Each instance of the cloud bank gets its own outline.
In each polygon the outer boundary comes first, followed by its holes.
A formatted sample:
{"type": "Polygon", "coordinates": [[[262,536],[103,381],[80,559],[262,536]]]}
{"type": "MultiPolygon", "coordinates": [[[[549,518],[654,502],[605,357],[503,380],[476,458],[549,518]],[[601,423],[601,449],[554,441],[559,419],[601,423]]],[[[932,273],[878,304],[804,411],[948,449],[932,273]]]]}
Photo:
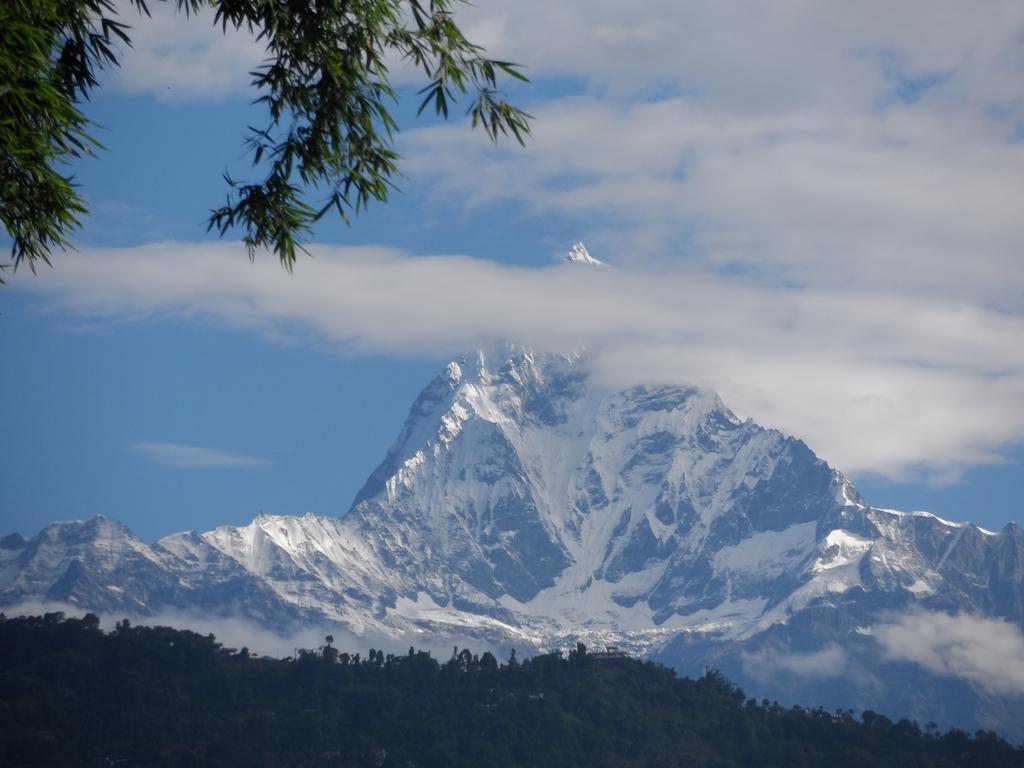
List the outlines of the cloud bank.
{"type": "Polygon", "coordinates": [[[320,248],[289,277],[268,257],[248,265],[240,245],[166,243],[126,249],[95,249],[65,256],[56,270],[14,280],[12,285],[41,293],[50,305],[93,316],[134,317],[161,314],[223,323],[280,338],[312,339],[351,354],[372,353],[424,357],[454,356],[482,345],[513,339],[544,351],[565,352],[584,346],[591,351],[596,375],[608,386],[688,382],[718,391],[736,412],[803,438],[823,456],[845,471],[871,471],[893,476],[922,469],[942,475],[973,464],[998,460],[1000,448],[1024,435],[1024,361],[1024,317],[946,298],[941,300],[839,286],[814,290],[768,285],[704,270],[591,269],[577,264],[525,269],[464,256],[417,257],[384,248],[320,248]]]}
{"type": "Polygon", "coordinates": [[[159,465],[176,468],[189,469],[237,469],[253,470],[268,468],[272,462],[266,459],[232,451],[181,444],[154,442],[141,442],[133,445],[132,450],[138,452],[159,465]]]}
{"type": "Polygon", "coordinates": [[[629,5],[609,0],[566,0],[554,6],[541,0],[526,0],[513,4],[495,0],[479,0],[457,14],[469,37],[497,56],[528,63],[531,76],[583,77],[591,87],[616,95],[648,92],[652,83],[677,86],[738,110],[787,109],[810,100],[837,105],[874,102],[876,77],[883,76],[903,95],[911,89],[906,80],[924,87],[929,74],[946,73],[949,87],[985,102],[1020,94],[1017,78],[1022,60],[1009,54],[1019,51],[1024,9],[1012,0],[983,0],[967,5],[957,0],[906,0],[897,4],[876,0],[851,4],[836,0],[796,0],[780,5],[747,0],[726,0],[717,3],[651,0],[629,5]]]}
{"type": "Polygon", "coordinates": [[[780,648],[768,648],[752,653],[743,654],[742,661],[745,672],[753,678],[762,682],[771,680],[781,675],[788,675],[811,680],[825,680],[848,677],[849,673],[849,659],[845,650],[836,644],[830,643],[815,651],[805,652],[789,652],[780,648]]]}
{"type": "Polygon", "coordinates": [[[494,146],[457,124],[409,131],[401,140],[413,180],[434,191],[435,200],[468,208],[515,205],[540,217],[553,213],[580,226],[595,249],[635,260],[680,261],[803,287],[854,287],[969,302],[1007,311],[1024,312],[1024,278],[1017,266],[1024,229],[1024,141],[1024,6],[1011,0],[986,0],[979,6],[951,2],[794,2],[784,7],[740,0],[718,3],[644,2],[642,10],[613,2],[569,0],[554,10],[536,0],[509,6],[491,0],[466,13],[470,30],[501,56],[531,64],[531,76],[572,78],[580,87],[530,104],[535,134],[528,147],[494,146]]]}
{"type": "Polygon", "coordinates": [[[681,96],[654,102],[616,102],[589,97],[573,97],[537,104],[535,135],[528,148],[494,147],[459,125],[425,128],[405,134],[402,146],[412,178],[433,190],[436,200],[468,207],[517,205],[538,216],[555,214],[582,227],[594,251],[615,253],[620,259],[690,264],[808,288],[858,288],[967,302],[1017,312],[1024,310],[1024,280],[1019,269],[1019,244],[1024,236],[1024,198],[1019,191],[1024,172],[1024,143],[1008,140],[988,116],[902,106],[883,111],[852,114],[815,107],[797,114],[722,115],[702,102],[681,96]]]}
{"type": "Polygon", "coordinates": [[[873,626],[872,634],[881,646],[887,660],[913,662],[936,674],[964,679],[990,693],[997,695],[1024,696],[1024,630],[1008,621],[964,614],[953,615],[939,612],[917,611],[894,617],[890,622],[873,626]]]}

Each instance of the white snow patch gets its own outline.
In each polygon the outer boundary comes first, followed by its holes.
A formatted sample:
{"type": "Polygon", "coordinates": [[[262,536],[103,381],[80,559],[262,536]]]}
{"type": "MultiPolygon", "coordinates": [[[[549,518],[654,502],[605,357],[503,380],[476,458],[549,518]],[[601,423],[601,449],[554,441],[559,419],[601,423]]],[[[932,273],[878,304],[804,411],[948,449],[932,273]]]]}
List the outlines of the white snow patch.
{"type": "Polygon", "coordinates": [[[666,627],[700,633],[721,633],[728,637],[738,637],[748,633],[751,628],[756,626],[768,602],[767,598],[726,600],[713,608],[700,610],[685,616],[679,615],[674,616],[664,623],[666,627]]]}
{"type": "Polygon", "coordinates": [[[791,526],[781,531],[768,531],[756,534],[735,545],[723,548],[716,554],[714,562],[716,572],[721,569],[770,578],[797,565],[812,552],[815,546],[816,523],[812,521],[791,526]]]}
{"type": "Polygon", "coordinates": [[[909,586],[906,589],[918,597],[934,593],[935,589],[926,581],[922,579],[917,579],[909,586]]]}
{"type": "Polygon", "coordinates": [[[823,542],[825,550],[821,557],[814,563],[813,570],[816,573],[844,568],[859,563],[863,556],[872,546],[873,542],[862,538],[842,529],[837,529],[828,533],[823,542]]]}
{"type": "Polygon", "coordinates": [[[476,614],[450,607],[441,606],[426,593],[418,592],[414,601],[404,596],[398,598],[393,613],[415,623],[424,623],[436,626],[443,626],[456,631],[479,630],[495,630],[506,635],[519,638],[533,645],[539,645],[540,639],[518,627],[514,626],[495,618],[481,614],[476,614]]]}

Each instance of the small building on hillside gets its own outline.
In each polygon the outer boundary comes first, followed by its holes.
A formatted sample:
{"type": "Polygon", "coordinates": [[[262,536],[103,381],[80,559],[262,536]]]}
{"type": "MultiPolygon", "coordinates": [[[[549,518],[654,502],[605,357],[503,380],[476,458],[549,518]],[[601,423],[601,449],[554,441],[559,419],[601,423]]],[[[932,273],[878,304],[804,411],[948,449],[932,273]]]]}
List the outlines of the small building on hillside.
{"type": "Polygon", "coordinates": [[[590,657],[598,661],[610,661],[630,658],[628,653],[616,646],[612,645],[606,647],[605,651],[594,652],[589,654],[590,657]]]}

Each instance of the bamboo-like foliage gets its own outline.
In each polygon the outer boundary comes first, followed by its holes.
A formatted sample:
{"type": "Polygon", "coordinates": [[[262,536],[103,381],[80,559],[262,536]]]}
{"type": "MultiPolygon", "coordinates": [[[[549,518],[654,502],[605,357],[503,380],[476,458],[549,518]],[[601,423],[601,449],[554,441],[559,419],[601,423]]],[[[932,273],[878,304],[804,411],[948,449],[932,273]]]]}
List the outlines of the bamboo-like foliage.
{"type": "MultiPolygon", "coordinates": [[[[493,141],[509,135],[522,145],[530,130],[529,115],[502,98],[500,79],[525,80],[519,65],[487,58],[481,48],[468,40],[456,24],[452,13],[462,0],[168,0],[187,16],[209,7],[219,28],[249,29],[266,48],[267,59],[251,76],[257,104],[265,106],[266,122],[249,128],[246,138],[255,178],[244,181],[225,174],[229,192],[223,205],[212,210],[208,227],[222,235],[239,230],[252,259],[258,249],[271,249],[289,271],[313,224],[332,211],[347,222],[373,201],[386,201],[400,170],[394,140],[398,125],[392,113],[396,95],[389,78],[388,63],[402,58],[421,70],[429,83],[421,90],[420,112],[428,108],[445,117],[460,96],[469,95],[468,115],[493,141]]],[[[69,237],[88,210],[71,177],[60,166],[100,148],[80,107],[97,85],[100,71],[118,65],[117,45],[131,45],[129,26],[117,20],[113,0],[6,0],[0,4],[0,218],[12,241],[12,265],[48,263],[52,250],[69,246],[69,237]]],[[[147,0],[128,0],[143,18],[149,15],[147,0]]]]}

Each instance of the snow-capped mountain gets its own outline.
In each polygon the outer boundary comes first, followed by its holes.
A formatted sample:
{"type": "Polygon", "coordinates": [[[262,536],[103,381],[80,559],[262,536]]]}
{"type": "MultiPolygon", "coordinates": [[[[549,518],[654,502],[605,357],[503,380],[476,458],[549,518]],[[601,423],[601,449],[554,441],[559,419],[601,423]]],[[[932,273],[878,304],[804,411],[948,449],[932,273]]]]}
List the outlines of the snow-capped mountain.
{"type": "MultiPolygon", "coordinates": [[[[731,626],[735,632],[752,631],[782,596],[801,603],[856,579],[856,568],[813,566],[833,544],[816,523],[822,517],[836,520],[863,507],[851,485],[797,441],[739,420],[712,394],[685,387],[638,388],[610,393],[590,385],[585,356],[537,356],[525,350],[514,350],[492,363],[482,352],[449,366],[419,397],[395,446],[360,493],[347,520],[380,557],[412,581],[420,600],[483,614],[514,617],[518,625],[531,628],[541,642],[560,633],[629,630],[638,641],[647,634],[656,639],[681,627],[731,626]]],[[[847,561],[860,539],[843,534],[847,561]]]]}
{"type": "Polygon", "coordinates": [[[582,242],[575,243],[563,259],[563,263],[570,264],[584,264],[594,266],[607,266],[605,263],[591,256],[586,247],[582,242]]]}
{"type": "MultiPolygon", "coordinates": [[[[273,630],[299,624],[341,626],[357,634],[445,633],[523,649],[545,649],[576,641],[613,643],[690,671],[712,662],[748,686],[797,690],[811,678],[778,682],[754,667],[777,655],[830,653],[878,667],[871,626],[897,611],[966,611],[1024,625],[1024,534],[1014,524],[997,533],[923,514],[871,508],[844,476],[821,460],[801,441],[737,418],[715,394],[684,385],[608,389],[594,382],[586,354],[550,355],[510,346],[496,352],[477,352],[448,365],[418,397],[397,440],[344,516],[333,518],[261,515],[245,526],[176,534],[148,546],[121,525],[105,518],[51,525],[29,541],[14,535],[0,541],[0,606],[57,601],[99,611],[145,616],[171,609],[247,617],[273,630]]],[[[903,710],[941,721],[967,717],[1003,728],[1023,711],[975,691],[975,707],[965,714],[904,702],[903,710]]],[[[868,688],[839,685],[826,674],[829,703],[885,709],[884,701],[899,701],[877,673],[868,688]]],[[[595,261],[581,244],[566,259],[574,264],[595,261]]],[[[894,678],[919,691],[927,685],[909,673],[894,678]]]]}

